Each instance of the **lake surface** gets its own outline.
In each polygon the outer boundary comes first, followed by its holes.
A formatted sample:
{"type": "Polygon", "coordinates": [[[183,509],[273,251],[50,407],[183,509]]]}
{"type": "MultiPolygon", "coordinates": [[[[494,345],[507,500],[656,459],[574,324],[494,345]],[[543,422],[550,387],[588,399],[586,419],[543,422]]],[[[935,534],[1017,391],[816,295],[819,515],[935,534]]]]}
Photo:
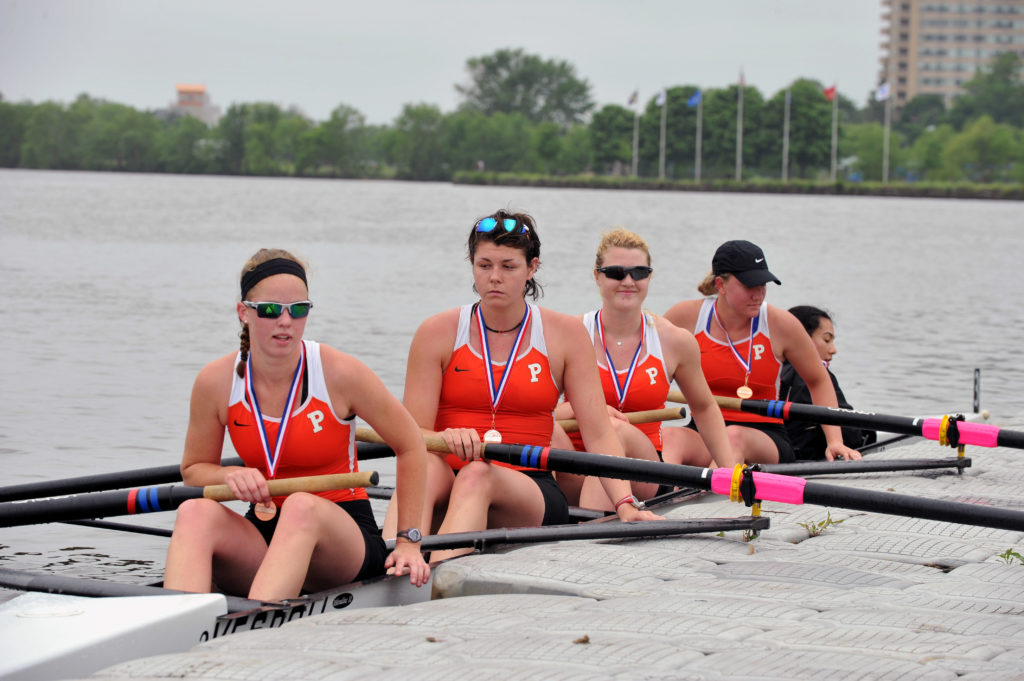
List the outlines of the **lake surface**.
{"type": "MultiPolygon", "coordinates": [[[[309,262],[311,298],[316,302],[305,335],[353,353],[371,367],[400,398],[409,340],[424,317],[474,299],[464,240],[476,218],[502,207],[533,213],[542,242],[542,305],[577,315],[600,304],[590,271],[601,231],[623,224],[649,240],[656,269],[646,307],[660,314],[679,299],[693,298],[717,245],[731,238],[757,242],[784,286],[770,286],[768,301],[781,307],[810,303],[830,309],[836,322],[838,354],[833,367],[849,400],[856,408],[906,416],[970,411],[974,368],[982,371],[982,403],[995,422],[1024,413],[1022,274],[1024,211],[1020,203],[991,201],[458,186],[449,184],[0,170],[0,275],[5,303],[0,338],[9,355],[0,377],[2,485],[175,463],[180,459],[192,382],[202,365],[238,347],[234,308],[241,265],[260,247],[284,247],[309,262]]],[[[160,575],[167,540],[59,525],[0,529],[0,566],[144,579],[160,575]]],[[[132,521],[169,528],[170,513],[132,521]]],[[[379,469],[391,485],[391,462],[368,462],[363,469],[379,469]]]]}

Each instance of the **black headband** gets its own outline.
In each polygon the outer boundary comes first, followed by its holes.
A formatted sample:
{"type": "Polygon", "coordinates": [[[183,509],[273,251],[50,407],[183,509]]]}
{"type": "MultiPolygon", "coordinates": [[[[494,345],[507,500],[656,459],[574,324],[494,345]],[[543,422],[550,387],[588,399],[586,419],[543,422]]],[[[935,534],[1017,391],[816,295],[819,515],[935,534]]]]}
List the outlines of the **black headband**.
{"type": "Polygon", "coordinates": [[[305,269],[300,264],[293,260],[285,258],[275,258],[263,262],[257,265],[251,270],[244,273],[241,279],[241,298],[244,300],[248,292],[259,282],[268,277],[279,274],[291,274],[301,279],[307,285],[305,269]]]}

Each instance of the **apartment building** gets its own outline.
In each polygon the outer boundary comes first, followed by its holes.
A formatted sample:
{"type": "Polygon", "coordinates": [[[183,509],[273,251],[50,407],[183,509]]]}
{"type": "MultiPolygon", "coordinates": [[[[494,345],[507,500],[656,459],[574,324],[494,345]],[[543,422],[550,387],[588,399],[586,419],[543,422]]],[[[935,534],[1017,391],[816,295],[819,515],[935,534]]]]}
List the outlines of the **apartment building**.
{"type": "Polygon", "coordinates": [[[961,0],[957,2],[940,2],[933,0],[882,0],[882,54],[878,83],[889,83],[895,106],[900,107],[919,94],[938,94],[944,97],[948,106],[953,98],[963,93],[963,85],[974,77],[978,69],[987,65],[1003,52],[1014,51],[1024,60],[1024,0],[961,0]]]}

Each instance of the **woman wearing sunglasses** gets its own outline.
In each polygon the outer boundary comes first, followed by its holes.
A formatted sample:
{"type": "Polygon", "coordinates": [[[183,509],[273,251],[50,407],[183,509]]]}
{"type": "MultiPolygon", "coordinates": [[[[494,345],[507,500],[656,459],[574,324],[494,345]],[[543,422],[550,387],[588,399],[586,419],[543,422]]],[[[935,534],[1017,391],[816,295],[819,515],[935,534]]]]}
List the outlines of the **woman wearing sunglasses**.
{"type": "Polygon", "coordinates": [[[236,313],[242,325],[241,348],[207,365],[198,375],[193,390],[182,466],[183,480],[189,485],[227,484],[238,499],[251,504],[245,517],[212,500],[190,500],[180,506],[168,551],[164,587],[201,593],[216,588],[262,600],[278,600],[376,575],[392,567],[419,587],[430,577],[414,529],[421,515],[426,450],[416,423],[370,369],[356,359],[330,347],[302,339],[310,308],[304,265],[286,251],[262,249],[247,262],[241,274],[241,297],[236,313]],[[267,479],[358,471],[353,422],[357,414],[372,425],[397,453],[397,495],[402,501],[401,527],[410,529],[388,557],[364,488],[270,497],[267,479]],[[220,462],[225,429],[246,466],[222,466],[220,462]]]}
{"type": "MultiPolygon", "coordinates": [[[[577,352],[587,340],[585,331],[575,318],[534,305],[525,298],[537,299],[540,289],[534,277],[540,262],[540,242],[534,220],[527,214],[500,211],[475,223],[468,236],[468,250],[478,302],[435,315],[422,323],[414,336],[409,353],[404,403],[426,434],[442,436],[451,454],[429,457],[423,523],[442,534],[494,528],[566,523],[569,505],[550,472],[482,460],[481,442],[498,442],[544,446],[551,444],[554,410],[563,391],[573,398],[583,438],[589,451],[622,456],[622,449],[608,421],[593,354],[577,352]]],[[[607,479],[604,486],[622,520],[656,519],[632,494],[628,481],[607,479]]],[[[468,550],[433,553],[431,559],[441,559],[464,553],[468,550]]],[[[389,518],[384,535],[395,526],[389,518]]]]}
{"type": "MultiPolygon", "coordinates": [[[[717,249],[712,261],[712,270],[697,288],[706,299],[681,301],[670,308],[665,317],[677,326],[692,330],[700,346],[703,372],[714,394],[745,399],[778,400],[779,378],[783,363],[788,361],[805,381],[816,405],[837,407],[837,399],[830,380],[809,337],[798,320],[790,312],[765,303],[767,282],[782,283],[769,271],[763,250],[749,241],[735,240],[724,243],[717,249]]],[[[733,450],[747,463],[773,463],[794,461],[794,453],[782,420],[725,408],[724,413],[733,450]]],[[[844,445],[840,427],[822,426],[828,443],[825,455],[827,459],[860,459],[860,454],[844,445]]]]}
{"type": "MultiPolygon", "coordinates": [[[[603,234],[596,256],[594,276],[602,301],[602,307],[580,317],[593,344],[608,412],[614,429],[629,457],[687,464],[700,459],[710,450],[717,465],[730,466],[739,462],[731,451],[722,416],[701,371],[699,349],[692,335],[664,319],[643,310],[653,272],[648,245],[640,236],[621,227],[603,234]],[[685,428],[663,428],[660,422],[631,425],[623,413],[664,408],[672,380],[676,382],[686,396],[693,417],[702,427],[700,434],[685,428]]],[[[590,477],[585,483],[578,477],[559,474],[559,482],[571,497],[580,494],[579,505],[590,508],[608,508],[609,500],[590,477]]],[[[655,484],[633,482],[633,492],[641,498],[649,498],[659,490],[655,484]]],[[[558,418],[573,418],[575,402],[565,402],[558,407],[558,418]]],[[[583,449],[583,443],[576,432],[569,435],[575,448],[583,449]]]]}

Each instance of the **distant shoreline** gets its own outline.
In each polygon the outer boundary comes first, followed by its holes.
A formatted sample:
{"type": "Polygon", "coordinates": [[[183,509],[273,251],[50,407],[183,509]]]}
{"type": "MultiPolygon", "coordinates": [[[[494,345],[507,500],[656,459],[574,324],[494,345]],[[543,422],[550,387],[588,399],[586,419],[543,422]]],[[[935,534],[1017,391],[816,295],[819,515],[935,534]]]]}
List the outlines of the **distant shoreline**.
{"type": "Polygon", "coordinates": [[[461,171],[452,178],[454,184],[519,186],[563,188],[679,191],[831,195],[848,196],[872,196],[930,198],[1024,200],[1024,184],[924,183],[906,183],[854,182],[838,181],[834,183],[804,180],[792,180],[788,182],[761,179],[745,181],[725,180],[709,180],[698,182],[686,180],[663,180],[617,176],[549,176],[509,173],[461,171]]]}

